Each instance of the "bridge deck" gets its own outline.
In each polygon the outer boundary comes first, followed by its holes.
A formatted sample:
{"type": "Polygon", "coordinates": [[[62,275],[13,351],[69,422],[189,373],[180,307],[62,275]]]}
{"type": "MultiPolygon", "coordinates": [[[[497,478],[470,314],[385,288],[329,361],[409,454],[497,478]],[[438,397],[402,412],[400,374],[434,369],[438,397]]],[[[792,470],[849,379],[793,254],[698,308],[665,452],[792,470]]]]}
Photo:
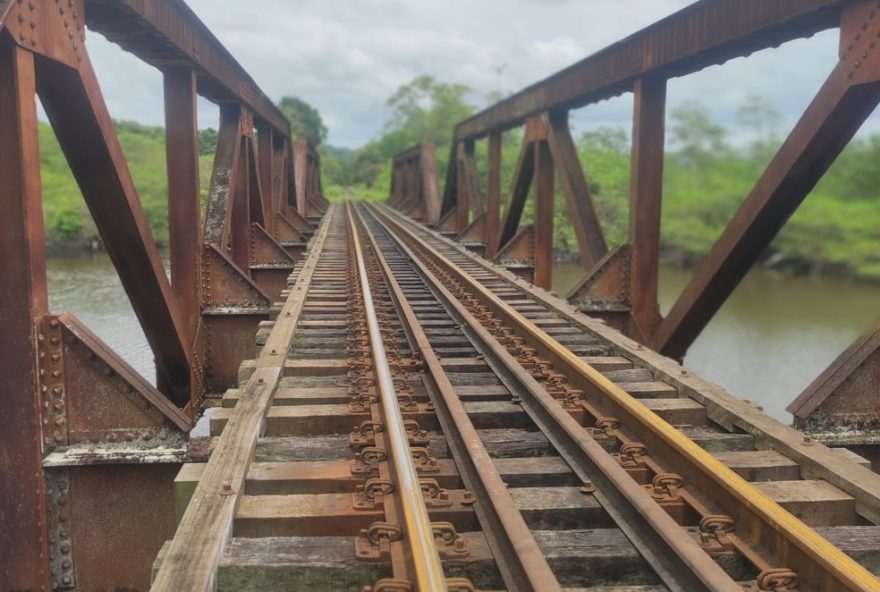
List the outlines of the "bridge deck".
{"type": "Polygon", "coordinates": [[[220,590],[289,590],[307,583],[313,590],[429,588],[413,544],[428,544],[442,560],[449,588],[642,590],[781,590],[795,578],[805,590],[876,590],[880,568],[880,480],[855,453],[822,446],[591,318],[558,299],[386,207],[332,206],[289,282],[284,301],[257,335],[258,358],[241,364],[240,388],[227,391],[210,419],[212,453],[207,463],[185,464],[177,479],[180,528],[157,559],[154,590],[202,589],[215,583],[220,590]],[[435,540],[414,540],[406,516],[427,509],[435,540]],[[390,426],[397,409],[405,423],[405,442],[395,444],[390,426]],[[418,482],[398,467],[410,459],[416,468],[418,482]],[[364,297],[375,299],[373,328],[364,297]],[[369,345],[372,337],[380,338],[385,356],[369,345]],[[405,491],[419,492],[411,509],[405,491]],[[378,389],[384,375],[391,389],[378,389]]]}

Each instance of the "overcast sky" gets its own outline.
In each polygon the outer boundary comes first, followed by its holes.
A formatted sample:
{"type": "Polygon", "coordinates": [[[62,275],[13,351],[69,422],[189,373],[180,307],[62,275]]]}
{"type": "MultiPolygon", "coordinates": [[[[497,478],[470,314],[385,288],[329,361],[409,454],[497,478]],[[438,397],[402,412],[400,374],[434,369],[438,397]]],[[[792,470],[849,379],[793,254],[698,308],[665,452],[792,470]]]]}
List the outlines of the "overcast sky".
{"type": "MultiPolygon", "coordinates": [[[[467,84],[472,90],[468,100],[482,109],[491,91],[514,92],[691,3],[687,0],[448,0],[436,2],[405,0],[187,0],[192,8],[273,100],[294,94],[317,107],[329,129],[329,144],[355,148],[379,134],[388,116],[384,100],[400,86],[420,74],[430,74],[443,81],[467,84]]],[[[737,108],[748,94],[762,95],[783,114],[783,132],[794,123],[835,63],[837,32],[831,30],[807,40],[800,40],[669,83],[669,108],[693,98],[704,102],[717,120],[734,128],[737,108]]],[[[161,77],[157,71],[120,50],[94,33],[88,38],[88,47],[113,117],[162,124],[161,77]]],[[[573,120],[577,130],[584,131],[602,125],[630,126],[631,96],[627,95],[579,110],[573,120]]],[[[200,111],[200,127],[217,127],[217,111],[203,101],[200,111]]],[[[865,128],[880,129],[874,117],[865,128]]]]}

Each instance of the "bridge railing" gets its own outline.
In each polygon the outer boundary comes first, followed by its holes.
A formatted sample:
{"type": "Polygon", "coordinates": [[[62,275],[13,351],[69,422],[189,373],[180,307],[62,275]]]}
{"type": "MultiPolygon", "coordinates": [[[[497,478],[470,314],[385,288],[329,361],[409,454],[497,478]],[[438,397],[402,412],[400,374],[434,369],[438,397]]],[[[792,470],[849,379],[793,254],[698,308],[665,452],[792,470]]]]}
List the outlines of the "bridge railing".
{"type": "MultiPolygon", "coordinates": [[[[880,28],[876,1],[798,0],[766,3],[760,0],[701,0],[621,41],[505,99],[457,125],[446,176],[439,229],[455,235],[543,287],[551,288],[554,192],[558,180],[578,244],[585,277],[567,297],[580,308],[607,321],[635,339],[667,355],[681,358],[880,101],[880,56],[874,47],[880,28]],[[660,314],[657,300],[667,80],[831,28],[840,29],[839,59],[817,93],[666,316],[660,314]],[[633,95],[629,228],[627,242],[612,248],[607,242],[568,126],[568,111],[629,92],[633,95]],[[501,188],[501,143],[504,132],[525,127],[511,187],[501,188]],[[479,183],[475,143],[488,142],[487,180],[479,183]],[[522,226],[523,208],[530,195],[535,199],[534,224],[522,226]],[[502,217],[502,190],[507,192],[502,217]]],[[[865,417],[880,418],[880,403],[865,384],[875,385],[880,353],[880,333],[871,333],[845,352],[790,409],[801,419],[829,404],[837,413],[870,410],[865,417]],[[863,393],[846,397],[850,404],[830,403],[837,388],[863,393]],[[852,386],[855,371],[861,375],[860,386],[852,386]]]]}
{"type": "Polygon", "coordinates": [[[317,153],[303,142],[292,142],[288,122],[237,62],[181,0],[0,0],[0,239],[0,367],[3,377],[0,405],[0,547],[0,576],[4,589],[80,589],[143,588],[148,582],[148,560],[174,529],[170,490],[174,472],[166,463],[183,462],[183,441],[194,423],[202,396],[236,385],[239,361],[254,354],[254,334],[283,288],[323,209],[317,153]],[[36,96],[40,100],[157,362],[156,386],[140,375],[72,315],[49,313],[36,96]],[[151,232],[89,57],[86,26],[159,69],[163,73],[167,160],[170,282],[151,232]],[[200,205],[197,94],[220,106],[219,138],[204,217],[200,205]],[[119,532],[121,538],[95,538],[90,532],[119,532]],[[105,500],[105,507],[91,508],[92,500],[105,500]],[[77,555],[94,559],[77,566],[77,555]]]}
{"type": "Polygon", "coordinates": [[[398,154],[393,158],[391,185],[388,204],[406,213],[415,219],[429,225],[435,225],[439,219],[441,205],[438,185],[435,146],[431,143],[421,143],[398,154]]]}

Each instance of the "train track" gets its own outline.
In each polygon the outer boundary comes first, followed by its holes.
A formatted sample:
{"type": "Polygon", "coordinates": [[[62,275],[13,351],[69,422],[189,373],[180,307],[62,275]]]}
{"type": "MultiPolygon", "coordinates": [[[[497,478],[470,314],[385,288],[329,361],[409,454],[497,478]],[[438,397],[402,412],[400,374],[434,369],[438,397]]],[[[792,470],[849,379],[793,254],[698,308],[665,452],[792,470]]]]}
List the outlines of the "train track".
{"type": "Polygon", "coordinates": [[[790,449],[791,430],[759,416],[741,429],[726,429],[716,422],[718,399],[701,399],[663,375],[663,365],[628,353],[551,296],[515,279],[387,208],[348,204],[330,209],[274,320],[261,331],[259,357],[242,365],[242,388],[227,392],[210,422],[216,439],[209,463],[186,465],[177,479],[186,510],[177,533],[158,558],[154,590],[406,590],[545,590],[580,589],[652,592],[662,590],[880,590],[870,570],[880,559],[879,529],[873,525],[880,491],[876,476],[848,455],[807,441],[810,463],[790,449]],[[762,439],[749,432],[769,425],[776,431],[762,439]]]}

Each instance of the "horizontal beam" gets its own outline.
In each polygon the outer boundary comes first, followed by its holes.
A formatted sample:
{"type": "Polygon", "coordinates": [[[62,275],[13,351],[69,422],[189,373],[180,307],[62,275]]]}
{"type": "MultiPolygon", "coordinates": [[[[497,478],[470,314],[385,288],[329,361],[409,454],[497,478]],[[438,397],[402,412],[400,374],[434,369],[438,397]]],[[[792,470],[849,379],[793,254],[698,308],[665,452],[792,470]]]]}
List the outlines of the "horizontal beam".
{"type": "Polygon", "coordinates": [[[290,136],[290,128],[286,118],[208,28],[182,0],[86,0],[85,14],[87,26],[141,59],[161,69],[169,65],[193,67],[198,74],[198,93],[214,103],[237,102],[245,104],[257,117],[285,136],[290,136]]]}
{"type": "Polygon", "coordinates": [[[504,130],[522,124],[527,117],[543,111],[576,108],[630,91],[635,80],[649,72],[670,78],[680,76],[798,38],[810,36],[820,31],[838,26],[840,8],[853,0],[701,0],[617,43],[515,94],[460,123],[456,128],[455,139],[459,141],[483,137],[490,131],[504,130]]]}

